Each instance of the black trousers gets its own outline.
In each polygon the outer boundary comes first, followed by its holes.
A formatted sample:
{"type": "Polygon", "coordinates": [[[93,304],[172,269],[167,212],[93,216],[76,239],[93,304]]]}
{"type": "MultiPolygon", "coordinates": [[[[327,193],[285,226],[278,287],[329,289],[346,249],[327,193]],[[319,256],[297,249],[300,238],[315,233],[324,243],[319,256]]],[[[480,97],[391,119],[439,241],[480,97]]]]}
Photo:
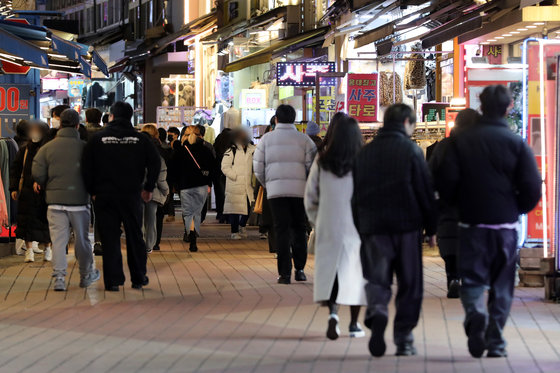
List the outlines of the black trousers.
{"type": "Polygon", "coordinates": [[[248,213],[247,215],[235,214],[229,214],[228,217],[231,227],[231,233],[239,233],[239,228],[242,227],[246,227],[249,217],[249,215],[251,211],[251,205],[249,199],[247,199],[247,209],[248,213]]]}
{"type": "Polygon", "coordinates": [[[142,283],[146,272],[147,255],[142,233],[143,203],[139,194],[137,195],[100,195],[96,196],[95,210],[98,221],[101,241],[103,248],[103,272],[105,286],[123,285],[125,281],[121,249],[121,223],[124,227],[126,236],[127,258],[132,283],[138,284],[142,283]]]}
{"type": "Polygon", "coordinates": [[[512,229],[502,229],[498,230],[472,227],[470,228],[460,228],[459,272],[462,279],[461,298],[466,315],[465,322],[465,330],[468,332],[472,318],[483,315],[486,320],[486,342],[489,350],[500,350],[506,348],[506,342],[503,337],[503,331],[512,305],[517,257],[517,231],[512,229]],[[489,289],[487,305],[483,304],[485,289],[489,289]]]}
{"type": "Polygon", "coordinates": [[[217,182],[214,185],[214,191],[216,207],[217,217],[219,219],[221,219],[223,214],[225,199],[225,187],[226,179],[225,175],[221,174],[218,178],[217,182]]]}
{"type": "Polygon", "coordinates": [[[393,331],[395,344],[399,345],[406,342],[413,342],[412,331],[418,322],[423,296],[423,280],[421,235],[418,230],[410,233],[386,235],[372,235],[362,236],[361,257],[364,278],[366,279],[366,294],[368,303],[365,321],[366,326],[370,327],[372,318],[377,315],[383,315],[388,316],[388,304],[391,298],[391,288],[394,272],[396,275],[398,288],[395,301],[396,305],[396,313],[393,331]]]}
{"type": "Polygon", "coordinates": [[[158,246],[160,245],[161,241],[163,226],[164,216],[165,218],[166,213],[165,206],[159,206],[157,207],[156,218],[156,228],[157,232],[156,237],[156,241],[155,245],[158,246]]]}
{"type": "Polygon", "coordinates": [[[271,210],[274,226],[274,230],[276,241],[276,247],[278,258],[277,263],[279,276],[290,277],[292,269],[292,257],[295,270],[303,270],[307,260],[307,241],[306,226],[307,222],[305,210],[302,198],[283,197],[270,199],[268,201],[271,210]]]}

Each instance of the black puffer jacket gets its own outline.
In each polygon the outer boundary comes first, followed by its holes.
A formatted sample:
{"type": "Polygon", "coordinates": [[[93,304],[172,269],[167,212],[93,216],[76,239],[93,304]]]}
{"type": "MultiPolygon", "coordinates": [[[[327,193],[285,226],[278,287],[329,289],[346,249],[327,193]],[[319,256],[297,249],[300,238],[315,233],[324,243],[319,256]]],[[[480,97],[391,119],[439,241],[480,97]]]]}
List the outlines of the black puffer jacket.
{"type": "Polygon", "coordinates": [[[212,151],[205,145],[202,139],[198,139],[194,144],[189,144],[187,140],[182,146],[177,140],[174,145],[173,164],[173,183],[179,190],[188,189],[205,185],[212,186],[212,183],[216,176],[217,171],[215,158],[212,151]],[[190,155],[185,146],[191,151],[190,155]]]}
{"type": "Polygon", "coordinates": [[[452,138],[451,145],[444,156],[444,163],[435,176],[436,186],[442,197],[447,203],[458,206],[460,222],[470,224],[499,224],[516,222],[520,214],[527,213],[535,207],[541,196],[541,179],[533,153],[521,137],[511,132],[504,119],[483,117],[480,123],[452,138]]]}
{"type": "Polygon", "coordinates": [[[43,143],[29,142],[21,148],[20,148],[10,168],[10,192],[19,192],[20,178],[23,176],[22,190],[19,193],[18,201],[16,237],[29,242],[36,241],[40,243],[50,243],[49,228],[47,218],[47,206],[44,193],[36,194],[33,190],[34,180],[32,176],[32,166],[34,158],[43,143]]]}
{"type": "Polygon", "coordinates": [[[401,124],[386,124],[379,132],[378,136],[369,144],[365,146],[356,158],[353,174],[354,179],[353,212],[355,222],[358,232],[362,235],[385,234],[396,234],[425,229],[427,235],[432,235],[436,233],[437,217],[435,195],[431,183],[429,171],[420,148],[408,138],[401,124]]]}

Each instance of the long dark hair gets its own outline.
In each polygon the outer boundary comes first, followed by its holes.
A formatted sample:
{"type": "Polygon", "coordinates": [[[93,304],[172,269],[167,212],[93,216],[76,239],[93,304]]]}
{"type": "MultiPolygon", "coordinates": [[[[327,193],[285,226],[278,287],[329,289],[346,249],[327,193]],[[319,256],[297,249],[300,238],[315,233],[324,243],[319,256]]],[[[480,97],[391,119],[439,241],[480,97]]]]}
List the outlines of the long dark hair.
{"type": "Polygon", "coordinates": [[[327,129],[327,131],[323,140],[321,144],[317,149],[319,154],[321,153],[329,142],[331,137],[332,137],[334,128],[335,128],[338,123],[344,120],[349,116],[343,112],[338,112],[333,115],[333,116],[327,129]]]}
{"type": "Polygon", "coordinates": [[[318,161],[320,166],[324,169],[333,173],[338,177],[343,177],[351,171],[357,154],[363,146],[363,138],[357,121],[345,114],[341,113],[336,113],[329,126],[330,136],[326,137],[324,145],[319,152],[319,157],[318,161]]]}

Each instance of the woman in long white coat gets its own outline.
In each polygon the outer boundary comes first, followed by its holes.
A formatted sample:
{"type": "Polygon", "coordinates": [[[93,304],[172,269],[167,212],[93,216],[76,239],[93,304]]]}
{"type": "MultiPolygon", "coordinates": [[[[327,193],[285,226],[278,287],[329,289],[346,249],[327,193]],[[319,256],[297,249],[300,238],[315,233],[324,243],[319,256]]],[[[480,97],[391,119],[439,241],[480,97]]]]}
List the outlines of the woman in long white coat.
{"type": "Polygon", "coordinates": [[[327,337],[333,340],[338,338],[340,334],[338,312],[338,305],[350,305],[351,317],[349,331],[351,337],[362,337],[366,335],[358,322],[360,306],[367,304],[364,287],[365,283],[362,274],[360,254],[361,240],[354,225],[351,207],[353,187],[352,169],[355,157],[363,145],[361,133],[356,121],[343,113],[336,113],[331,122],[323,149],[320,149],[312,167],[307,183],[304,201],[307,215],[315,230],[315,264],[314,301],[323,303],[328,306],[330,314],[327,331],[327,337]]]}
{"type": "Polygon", "coordinates": [[[254,200],[254,190],[252,182],[253,168],[253,154],[256,148],[250,141],[247,133],[243,130],[236,130],[233,136],[234,142],[231,148],[225,152],[222,160],[221,169],[226,178],[224,214],[229,216],[231,227],[231,238],[237,240],[246,236],[246,225],[248,220],[251,204],[254,200]]]}

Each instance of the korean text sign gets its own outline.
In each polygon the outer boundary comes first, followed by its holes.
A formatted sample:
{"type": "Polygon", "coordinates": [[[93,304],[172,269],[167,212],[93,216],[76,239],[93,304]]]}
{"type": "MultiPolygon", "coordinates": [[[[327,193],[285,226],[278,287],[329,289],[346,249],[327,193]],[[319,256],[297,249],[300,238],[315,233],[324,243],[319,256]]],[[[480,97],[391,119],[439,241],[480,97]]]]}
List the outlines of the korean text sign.
{"type": "MultiPolygon", "coordinates": [[[[312,87],[316,85],[316,78],[318,73],[326,73],[335,72],[336,67],[334,62],[279,62],[277,65],[277,86],[310,86],[312,87]]],[[[332,86],[336,85],[336,78],[321,78],[320,84],[323,86],[332,86]]]]}
{"type": "Polygon", "coordinates": [[[378,102],[378,73],[372,73],[370,74],[348,74],[347,79],[347,106],[348,114],[360,122],[377,122],[378,102]]]}

